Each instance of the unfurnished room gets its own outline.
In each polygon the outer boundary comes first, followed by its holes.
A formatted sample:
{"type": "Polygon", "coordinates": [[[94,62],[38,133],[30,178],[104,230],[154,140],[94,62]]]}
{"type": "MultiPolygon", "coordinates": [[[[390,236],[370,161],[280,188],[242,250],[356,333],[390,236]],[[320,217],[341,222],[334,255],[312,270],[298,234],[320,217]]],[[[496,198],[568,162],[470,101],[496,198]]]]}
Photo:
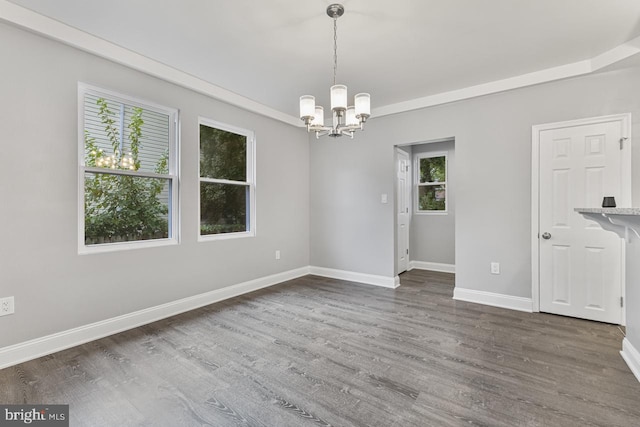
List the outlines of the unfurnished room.
{"type": "Polygon", "coordinates": [[[337,427],[486,426],[639,426],[640,420],[640,1],[636,0],[345,0],[339,4],[328,0],[127,0],[0,0],[0,124],[3,160],[0,175],[0,426],[333,426],[337,427]]]}

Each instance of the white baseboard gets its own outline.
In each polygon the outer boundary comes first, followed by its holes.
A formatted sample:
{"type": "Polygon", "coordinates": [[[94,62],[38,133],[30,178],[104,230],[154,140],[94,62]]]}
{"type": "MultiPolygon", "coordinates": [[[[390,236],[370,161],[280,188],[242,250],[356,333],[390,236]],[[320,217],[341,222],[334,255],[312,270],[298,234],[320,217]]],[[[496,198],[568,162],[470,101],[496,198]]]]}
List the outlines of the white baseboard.
{"type": "Polygon", "coordinates": [[[504,308],[514,310],[528,312],[532,312],[532,299],[488,292],[455,287],[453,299],[504,308]]]}
{"type": "Polygon", "coordinates": [[[309,274],[325,277],[357,282],[367,284],[390,288],[396,288],[400,285],[399,276],[391,277],[367,274],[321,267],[310,266],[309,269],[309,274]]]}
{"type": "Polygon", "coordinates": [[[638,381],[640,381],[640,353],[631,343],[627,338],[624,338],[623,343],[623,348],[620,353],[623,358],[638,381]]]}
{"type": "Polygon", "coordinates": [[[309,267],[303,267],[234,285],[138,311],[54,334],[6,347],[0,349],[0,369],[53,353],[156,321],[217,302],[254,291],[309,274],[309,267]]]}
{"type": "Polygon", "coordinates": [[[131,329],[227,299],[281,283],[290,280],[310,274],[390,288],[397,288],[400,284],[398,276],[392,277],[381,276],[317,267],[307,266],[234,285],[123,315],[9,346],[0,349],[0,369],[11,366],[131,329]]]}
{"type": "Polygon", "coordinates": [[[455,265],[451,264],[437,263],[432,262],[414,261],[410,261],[409,266],[409,270],[416,269],[425,270],[438,272],[455,273],[455,265]]]}

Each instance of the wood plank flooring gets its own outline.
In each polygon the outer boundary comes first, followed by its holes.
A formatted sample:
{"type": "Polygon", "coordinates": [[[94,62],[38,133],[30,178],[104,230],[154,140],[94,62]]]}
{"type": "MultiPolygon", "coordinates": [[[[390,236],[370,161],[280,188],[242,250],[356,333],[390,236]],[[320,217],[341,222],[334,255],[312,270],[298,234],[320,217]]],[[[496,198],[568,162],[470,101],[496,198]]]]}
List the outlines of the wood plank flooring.
{"type": "Polygon", "coordinates": [[[12,367],[0,371],[0,403],[70,403],[71,426],[412,426],[640,426],[640,385],[619,355],[622,333],[616,326],[544,314],[523,313],[452,300],[454,275],[414,270],[401,276],[402,287],[392,290],[313,276],[308,276],[12,367]]]}

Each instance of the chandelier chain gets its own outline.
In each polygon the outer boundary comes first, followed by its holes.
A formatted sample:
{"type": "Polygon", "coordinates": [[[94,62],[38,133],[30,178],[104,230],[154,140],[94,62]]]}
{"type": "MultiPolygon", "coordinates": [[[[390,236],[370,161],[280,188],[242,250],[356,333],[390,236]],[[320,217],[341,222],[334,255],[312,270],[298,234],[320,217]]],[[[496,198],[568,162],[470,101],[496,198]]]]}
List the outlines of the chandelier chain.
{"type": "Polygon", "coordinates": [[[337,17],[333,17],[334,25],[334,66],[333,81],[333,85],[336,85],[337,65],[338,58],[337,57],[337,17]]]}

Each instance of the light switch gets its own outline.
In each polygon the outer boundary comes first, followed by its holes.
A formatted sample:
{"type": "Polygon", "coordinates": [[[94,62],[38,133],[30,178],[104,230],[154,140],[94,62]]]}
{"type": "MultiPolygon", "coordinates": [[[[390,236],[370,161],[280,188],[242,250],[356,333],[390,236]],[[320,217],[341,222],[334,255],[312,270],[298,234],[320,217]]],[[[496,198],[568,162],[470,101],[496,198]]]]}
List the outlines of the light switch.
{"type": "Polygon", "coordinates": [[[386,204],[388,203],[388,199],[387,194],[382,194],[381,197],[381,202],[382,204],[386,204]]]}

